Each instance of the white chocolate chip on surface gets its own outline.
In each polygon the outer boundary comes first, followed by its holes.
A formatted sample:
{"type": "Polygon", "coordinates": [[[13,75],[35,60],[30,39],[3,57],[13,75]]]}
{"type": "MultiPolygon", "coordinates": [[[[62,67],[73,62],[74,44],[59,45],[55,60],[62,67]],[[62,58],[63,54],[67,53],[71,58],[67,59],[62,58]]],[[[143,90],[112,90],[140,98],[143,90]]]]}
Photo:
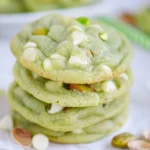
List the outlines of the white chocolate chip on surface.
{"type": "Polygon", "coordinates": [[[50,58],[53,59],[67,59],[65,57],[57,53],[55,53],[51,55],[50,58]]]}
{"type": "Polygon", "coordinates": [[[117,88],[114,82],[110,80],[111,81],[105,81],[103,85],[103,90],[107,92],[115,92],[113,91],[117,90],[117,88]]]}
{"type": "Polygon", "coordinates": [[[87,65],[88,63],[88,61],[80,59],[79,57],[75,56],[71,56],[69,60],[69,64],[76,64],[87,65]]]}
{"type": "Polygon", "coordinates": [[[79,45],[83,40],[87,39],[87,38],[84,33],[79,31],[76,31],[72,33],[73,44],[75,45],[79,45]]]}
{"type": "Polygon", "coordinates": [[[12,118],[10,114],[8,114],[4,116],[0,119],[0,129],[5,130],[6,130],[10,131],[13,127],[13,122],[12,118]]]}
{"type": "Polygon", "coordinates": [[[35,48],[29,48],[25,49],[25,51],[23,53],[23,58],[32,62],[36,60],[37,54],[37,49],[35,48]]]}
{"type": "Polygon", "coordinates": [[[54,114],[59,112],[63,110],[64,107],[61,106],[56,104],[51,104],[51,107],[48,111],[49,114],[54,114]]]}
{"type": "Polygon", "coordinates": [[[102,69],[104,72],[105,73],[111,75],[112,75],[112,71],[111,68],[106,65],[104,65],[103,64],[102,69]]]}
{"type": "Polygon", "coordinates": [[[81,134],[85,132],[81,129],[75,129],[77,130],[73,130],[72,133],[77,134],[81,134]]]}
{"type": "Polygon", "coordinates": [[[49,144],[49,140],[48,139],[45,135],[41,134],[37,134],[33,136],[32,140],[32,144],[35,149],[40,150],[46,150],[44,149],[48,148],[49,144]]]}
{"type": "Polygon", "coordinates": [[[124,80],[128,80],[128,75],[126,73],[122,73],[119,77],[119,78],[124,80]]]}
{"type": "Polygon", "coordinates": [[[36,48],[37,46],[37,44],[33,42],[28,42],[24,45],[24,49],[31,48],[36,48]]]}
{"type": "Polygon", "coordinates": [[[82,31],[82,27],[81,29],[80,27],[76,25],[73,25],[71,26],[66,30],[71,31],[76,31],[74,30],[82,31]]]}
{"type": "Polygon", "coordinates": [[[43,62],[44,71],[45,70],[49,70],[52,66],[52,64],[50,59],[46,58],[43,62]]]}

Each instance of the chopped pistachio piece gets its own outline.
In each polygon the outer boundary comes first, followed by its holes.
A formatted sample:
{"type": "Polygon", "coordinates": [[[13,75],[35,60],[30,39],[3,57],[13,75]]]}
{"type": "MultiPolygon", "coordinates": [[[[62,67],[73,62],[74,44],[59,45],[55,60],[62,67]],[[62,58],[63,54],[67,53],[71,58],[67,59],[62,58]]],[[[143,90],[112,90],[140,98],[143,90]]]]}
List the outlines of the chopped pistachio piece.
{"type": "Polygon", "coordinates": [[[77,18],[77,21],[86,26],[89,25],[90,22],[88,18],[84,17],[81,17],[77,18]]]}
{"type": "Polygon", "coordinates": [[[49,70],[52,66],[52,64],[50,59],[46,58],[43,62],[44,71],[45,70],[49,70]]]}
{"type": "Polygon", "coordinates": [[[32,35],[48,35],[46,34],[50,31],[46,28],[36,28],[32,33],[32,35]]]}
{"type": "Polygon", "coordinates": [[[70,84],[70,89],[72,89],[70,90],[75,89],[82,92],[93,92],[93,87],[89,85],[75,84],[70,84]]]}
{"type": "Polygon", "coordinates": [[[100,38],[104,41],[107,41],[108,39],[108,34],[106,33],[101,33],[99,34],[100,38]]]}
{"type": "Polygon", "coordinates": [[[128,147],[128,143],[131,141],[135,140],[136,138],[133,134],[129,133],[121,133],[123,134],[116,135],[112,140],[112,142],[111,142],[113,146],[120,148],[127,148],[128,147]]]}
{"type": "Polygon", "coordinates": [[[49,114],[54,114],[59,112],[63,110],[65,108],[61,106],[56,104],[51,104],[51,107],[48,111],[49,114]]]}
{"type": "Polygon", "coordinates": [[[23,53],[23,58],[32,62],[36,60],[37,54],[37,49],[35,48],[29,48],[25,49],[25,51],[23,53]]]}

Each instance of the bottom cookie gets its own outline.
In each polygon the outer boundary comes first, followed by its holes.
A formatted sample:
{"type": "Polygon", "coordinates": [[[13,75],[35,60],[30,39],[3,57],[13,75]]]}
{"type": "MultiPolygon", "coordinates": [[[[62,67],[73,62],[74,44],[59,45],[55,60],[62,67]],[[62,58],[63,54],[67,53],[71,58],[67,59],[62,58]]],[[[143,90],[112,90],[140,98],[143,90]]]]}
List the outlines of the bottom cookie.
{"type": "Polygon", "coordinates": [[[127,118],[127,108],[124,110],[119,114],[114,117],[100,122],[92,125],[88,127],[81,129],[77,129],[73,131],[65,132],[55,131],[49,130],[38,125],[34,123],[28,121],[24,118],[18,113],[16,111],[12,111],[12,115],[15,127],[21,127],[26,129],[31,132],[32,135],[39,133],[45,134],[49,139],[50,141],[60,143],[85,143],[94,141],[106,136],[117,130],[124,125],[125,122],[127,118]]]}

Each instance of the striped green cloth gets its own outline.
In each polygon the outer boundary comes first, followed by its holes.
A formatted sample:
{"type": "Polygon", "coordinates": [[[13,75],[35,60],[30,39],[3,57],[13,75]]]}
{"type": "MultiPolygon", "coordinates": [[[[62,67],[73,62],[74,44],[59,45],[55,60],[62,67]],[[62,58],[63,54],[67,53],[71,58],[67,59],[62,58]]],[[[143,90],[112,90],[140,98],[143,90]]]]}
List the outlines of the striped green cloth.
{"type": "Polygon", "coordinates": [[[150,51],[150,36],[149,36],[145,33],[135,28],[128,24],[116,19],[114,19],[107,17],[96,17],[97,20],[98,18],[98,20],[110,25],[117,29],[126,35],[129,39],[137,44],[138,44],[143,47],[150,51]]]}

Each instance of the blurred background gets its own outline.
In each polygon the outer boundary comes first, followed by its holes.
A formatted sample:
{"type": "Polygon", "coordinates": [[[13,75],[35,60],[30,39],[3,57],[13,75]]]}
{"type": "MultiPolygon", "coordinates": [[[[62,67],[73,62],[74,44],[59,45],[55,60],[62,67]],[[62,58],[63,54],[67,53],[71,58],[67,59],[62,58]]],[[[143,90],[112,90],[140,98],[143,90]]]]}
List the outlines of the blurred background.
{"type": "Polygon", "coordinates": [[[150,32],[150,0],[112,0],[114,1],[106,0],[0,0],[0,48],[1,46],[0,53],[0,68],[1,72],[0,77],[0,89],[6,89],[12,80],[13,76],[12,75],[12,67],[15,60],[11,53],[9,48],[9,44],[11,39],[20,29],[23,25],[38,18],[50,13],[57,13],[66,15],[71,16],[86,16],[96,20],[101,20],[115,27],[126,34],[126,36],[130,39],[132,44],[138,49],[142,49],[142,53],[147,53],[143,55],[149,55],[146,50],[150,49],[150,40],[149,36],[150,32]]]}

